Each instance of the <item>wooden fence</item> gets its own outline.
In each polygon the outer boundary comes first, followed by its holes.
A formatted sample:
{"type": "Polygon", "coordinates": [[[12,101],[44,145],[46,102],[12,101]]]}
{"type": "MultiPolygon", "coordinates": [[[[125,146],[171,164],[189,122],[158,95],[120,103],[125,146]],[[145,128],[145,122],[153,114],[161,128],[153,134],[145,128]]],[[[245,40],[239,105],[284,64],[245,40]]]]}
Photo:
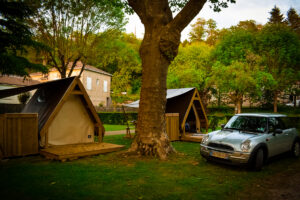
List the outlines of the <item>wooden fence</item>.
{"type": "Polygon", "coordinates": [[[20,104],[6,104],[0,103],[0,114],[9,113],[20,113],[24,107],[26,105],[20,104]]]}
{"type": "Polygon", "coordinates": [[[6,114],[1,114],[0,117],[0,158],[1,156],[5,157],[22,156],[33,154],[37,154],[39,152],[38,145],[38,114],[20,113],[8,113],[6,114]]]}
{"type": "Polygon", "coordinates": [[[166,131],[169,137],[170,141],[174,141],[179,140],[179,113],[167,113],[165,114],[166,118],[166,131]]]}

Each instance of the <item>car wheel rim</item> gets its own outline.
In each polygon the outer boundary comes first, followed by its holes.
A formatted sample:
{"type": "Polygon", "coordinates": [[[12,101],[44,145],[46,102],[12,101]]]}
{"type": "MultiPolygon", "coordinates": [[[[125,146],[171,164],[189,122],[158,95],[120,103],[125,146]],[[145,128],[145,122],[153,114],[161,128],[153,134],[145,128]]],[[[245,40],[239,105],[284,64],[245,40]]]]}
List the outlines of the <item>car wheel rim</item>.
{"type": "Polygon", "coordinates": [[[295,142],[294,151],[294,155],[298,157],[300,154],[300,146],[298,142],[296,144],[295,142]]]}

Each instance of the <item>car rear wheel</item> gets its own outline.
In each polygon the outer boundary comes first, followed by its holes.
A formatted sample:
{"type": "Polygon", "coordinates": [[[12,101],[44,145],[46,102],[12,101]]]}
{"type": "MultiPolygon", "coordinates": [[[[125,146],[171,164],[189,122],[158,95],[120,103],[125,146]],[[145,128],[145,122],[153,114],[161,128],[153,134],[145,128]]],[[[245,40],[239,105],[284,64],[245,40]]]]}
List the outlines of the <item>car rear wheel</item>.
{"type": "Polygon", "coordinates": [[[297,142],[294,142],[292,149],[292,155],[297,158],[300,157],[300,142],[299,141],[295,141],[297,142]]]}
{"type": "Polygon", "coordinates": [[[264,162],[264,153],[263,148],[262,150],[261,148],[257,150],[254,161],[253,165],[253,169],[256,171],[260,171],[262,169],[264,162]]]}

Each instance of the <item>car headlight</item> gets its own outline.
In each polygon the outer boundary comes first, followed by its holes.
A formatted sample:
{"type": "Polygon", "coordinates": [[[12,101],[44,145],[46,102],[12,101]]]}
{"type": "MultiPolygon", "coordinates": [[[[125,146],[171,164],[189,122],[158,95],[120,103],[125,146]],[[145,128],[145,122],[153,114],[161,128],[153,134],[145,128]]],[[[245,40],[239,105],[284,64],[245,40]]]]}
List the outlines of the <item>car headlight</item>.
{"type": "Polygon", "coordinates": [[[202,139],[202,143],[205,144],[207,143],[209,139],[209,135],[207,134],[205,135],[204,135],[202,139]]]}
{"type": "Polygon", "coordinates": [[[251,141],[249,140],[244,141],[241,145],[241,150],[245,152],[249,151],[251,146],[250,147],[251,141]]]}

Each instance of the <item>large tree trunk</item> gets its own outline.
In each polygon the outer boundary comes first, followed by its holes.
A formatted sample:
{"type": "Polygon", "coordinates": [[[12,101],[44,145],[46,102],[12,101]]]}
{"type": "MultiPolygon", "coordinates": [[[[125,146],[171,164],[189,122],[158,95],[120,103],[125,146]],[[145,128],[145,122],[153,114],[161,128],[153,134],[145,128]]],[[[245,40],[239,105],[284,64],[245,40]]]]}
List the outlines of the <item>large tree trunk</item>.
{"type": "Polygon", "coordinates": [[[197,14],[207,0],[191,0],[179,14],[173,19],[172,13],[168,4],[168,0],[154,0],[150,1],[134,0],[128,0],[129,4],[139,16],[145,27],[145,35],[140,50],[140,54],[142,61],[142,78],[141,95],[140,99],[137,129],[137,134],[129,150],[136,152],[142,155],[147,155],[156,156],[162,159],[166,159],[168,155],[174,151],[166,134],[165,125],[166,88],[166,80],[169,63],[174,59],[177,54],[178,47],[180,42],[180,33],[197,14]]]}

